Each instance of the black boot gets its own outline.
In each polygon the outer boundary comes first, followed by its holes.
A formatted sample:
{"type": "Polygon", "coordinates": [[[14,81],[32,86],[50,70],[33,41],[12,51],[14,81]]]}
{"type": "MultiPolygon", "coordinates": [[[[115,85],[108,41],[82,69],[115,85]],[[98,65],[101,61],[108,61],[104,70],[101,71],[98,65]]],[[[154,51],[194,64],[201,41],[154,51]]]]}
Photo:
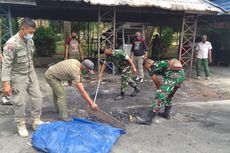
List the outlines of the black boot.
{"type": "Polygon", "coordinates": [[[170,119],[170,114],[171,106],[165,106],[165,108],[164,112],[160,113],[158,113],[159,116],[165,118],[166,119],[170,119]]]}
{"type": "Polygon", "coordinates": [[[136,96],[140,91],[137,87],[134,87],[134,90],[131,94],[132,97],[136,96]]]}
{"type": "Polygon", "coordinates": [[[116,100],[120,100],[124,99],[124,92],[121,92],[119,96],[113,99],[116,100]]]}
{"type": "Polygon", "coordinates": [[[147,115],[145,114],[140,115],[142,116],[137,116],[137,121],[135,121],[139,124],[141,124],[150,125],[152,123],[152,119],[155,117],[156,113],[157,112],[154,112],[151,110],[150,109],[147,115]]]}

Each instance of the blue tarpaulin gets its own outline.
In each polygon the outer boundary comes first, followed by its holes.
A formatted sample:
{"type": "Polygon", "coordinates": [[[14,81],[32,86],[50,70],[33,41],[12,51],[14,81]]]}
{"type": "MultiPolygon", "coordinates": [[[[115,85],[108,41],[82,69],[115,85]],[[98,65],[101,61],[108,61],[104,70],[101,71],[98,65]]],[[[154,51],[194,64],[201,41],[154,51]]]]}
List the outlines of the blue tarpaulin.
{"type": "Polygon", "coordinates": [[[112,127],[108,125],[97,123],[84,119],[74,118],[74,120],[70,122],[59,121],[41,125],[32,135],[32,145],[36,148],[45,152],[50,153],[109,153],[113,145],[116,141],[119,136],[125,133],[125,131],[121,129],[112,127]]]}

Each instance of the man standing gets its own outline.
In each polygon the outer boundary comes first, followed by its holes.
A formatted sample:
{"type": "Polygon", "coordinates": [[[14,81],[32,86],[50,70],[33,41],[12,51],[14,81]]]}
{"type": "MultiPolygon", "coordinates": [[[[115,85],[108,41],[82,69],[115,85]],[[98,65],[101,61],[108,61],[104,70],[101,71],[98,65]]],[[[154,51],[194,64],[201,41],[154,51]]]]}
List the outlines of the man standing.
{"type": "Polygon", "coordinates": [[[32,107],[31,114],[33,118],[33,122],[32,126],[35,131],[37,126],[43,123],[40,119],[42,107],[42,95],[36,73],[34,67],[32,59],[33,59],[33,54],[35,50],[34,43],[32,39],[34,33],[36,28],[36,26],[33,20],[29,18],[24,18],[20,24],[20,28],[19,32],[8,40],[5,45],[3,51],[2,75],[3,89],[5,95],[10,96],[12,93],[12,89],[14,87],[14,91],[18,91],[17,94],[13,94],[12,97],[15,107],[15,120],[17,124],[18,133],[23,137],[28,137],[28,132],[25,123],[25,111],[26,99],[28,93],[31,98],[30,102],[32,107]],[[11,84],[12,82],[12,88],[11,84]]]}
{"type": "Polygon", "coordinates": [[[132,75],[132,70],[134,74],[137,71],[133,63],[129,57],[128,54],[127,56],[123,50],[114,50],[113,52],[113,48],[111,46],[107,46],[104,48],[104,52],[106,56],[106,58],[103,65],[102,65],[99,76],[99,80],[103,79],[102,78],[102,75],[106,67],[106,63],[111,62],[117,67],[121,69],[122,73],[121,78],[121,91],[119,96],[115,98],[115,100],[119,100],[124,99],[125,90],[128,86],[129,85],[134,88],[134,90],[131,94],[131,96],[136,96],[139,91],[139,90],[135,81],[133,80],[132,75]]]}
{"type": "Polygon", "coordinates": [[[71,37],[67,40],[66,45],[66,52],[65,59],[75,59],[79,61],[81,61],[85,58],[84,57],[80,44],[80,42],[81,41],[77,40],[77,33],[74,31],[71,32],[71,37]]]}
{"type": "Polygon", "coordinates": [[[90,98],[88,94],[85,90],[83,85],[81,81],[81,75],[84,73],[93,73],[94,66],[93,62],[87,59],[85,60],[81,63],[77,60],[73,59],[69,59],[60,62],[52,66],[50,66],[46,73],[46,79],[48,83],[52,89],[53,93],[53,98],[55,107],[58,113],[59,113],[60,119],[67,121],[71,120],[68,118],[66,96],[64,88],[61,83],[61,81],[68,81],[69,85],[72,85],[72,81],[76,82],[75,83],[76,88],[78,89],[80,93],[83,97],[89,104],[92,108],[92,109],[96,110],[97,108],[97,104],[90,98]]]}
{"type": "Polygon", "coordinates": [[[209,62],[212,63],[212,59],[211,52],[212,46],[210,42],[208,41],[207,40],[207,35],[203,35],[202,37],[202,41],[198,43],[196,47],[197,55],[196,71],[197,73],[197,79],[200,79],[201,74],[200,71],[201,65],[203,65],[205,71],[206,79],[209,80],[210,80],[210,77],[208,65],[209,62]]]}
{"type": "Polygon", "coordinates": [[[156,34],[155,37],[152,42],[152,59],[154,60],[158,60],[159,59],[160,47],[160,39],[158,34],[156,34]]]}
{"type": "Polygon", "coordinates": [[[157,114],[162,117],[167,118],[165,119],[170,119],[170,112],[172,103],[172,99],[175,93],[181,85],[185,79],[185,74],[179,61],[175,59],[170,60],[154,61],[150,59],[146,59],[143,64],[144,68],[144,69],[148,70],[151,77],[155,84],[157,89],[158,89],[156,93],[155,92],[155,97],[152,103],[152,106],[147,115],[143,114],[142,115],[137,117],[137,123],[142,124],[150,125],[152,122],[153,117],[157,114]],[[158,75],[162,75],[163,77],[163,82],[161,83],[157,76],[158,75]],[[164,109],[164,112],[160,113],[158,113],[162,109],[164,109]]]}
{"type": "Polygon", "coordinates": [[[145,40],[141,37],[141,33],[136,31],[135,36],[132,46],[131,53],[131,60],[133,55],[133,62],[136,68],[137,68],[137,72],[138,74],[135,79],[138,82],[143,82],[144,75],[143,68],[142,63],[143,65],[143,59],[147,57],[147,44],[145,40]]]}

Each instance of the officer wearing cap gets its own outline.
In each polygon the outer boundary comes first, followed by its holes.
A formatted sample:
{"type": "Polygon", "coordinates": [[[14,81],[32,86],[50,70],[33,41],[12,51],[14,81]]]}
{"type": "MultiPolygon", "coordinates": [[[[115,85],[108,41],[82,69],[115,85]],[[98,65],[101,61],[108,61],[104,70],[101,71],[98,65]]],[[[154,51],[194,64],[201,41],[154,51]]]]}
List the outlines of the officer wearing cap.
{"type": "Polygon", "coordinates": [[[96,103],[90,98],[88,94],[85,90],[83,85],[81,81],[81,75],[87,73],[94,73],[93,68],[94,70],[94,66],[93,62],[87,59],[80,63],[78,60],[73,59],[69,59],[60,62],[56,64],[49,67],[45,75],[46,75],[46,79],[48,83],[52,89],[53,93],[53,99],[56,110],[59,114],[60,119],[65,121],[69,121],[70,119],[68,118],[67,109],[66,94],[64,88],[61,83],[61,81],[67,81],[70,86],[72,85],[72,81],[74,81],[76,87],[85,100],[86,100],[93,110],[97,110],[98,107],[96,103]]]}
{"type": "Polygon", "coordinates": [[[35,50],[34,43],[32,39],[34,33],[36,28],[36,25],[32,19],[28,18],[25,18],[21,21],[18,33],[9,39],[4,46],[3,51],[2,73],[3,91],[6,96],[12,95],[12,87],[19,92],[17,94],[13,94],[12,99],[14,103],[15,109],[15,121],[17,122],[17,126],[18,132],[20,136],[24,137],[28,136],[28,132],[25,123],[25,112],[26,99],[28,93],[31,98],[30,102],[32,107],[31,115],[33,118],[33,129],[36,129],[37,126],[43,123],[40,119],[42,107],[42,95],[39,84],[37,76],[34,68],[33,61],[33,54],[35,50]]]}

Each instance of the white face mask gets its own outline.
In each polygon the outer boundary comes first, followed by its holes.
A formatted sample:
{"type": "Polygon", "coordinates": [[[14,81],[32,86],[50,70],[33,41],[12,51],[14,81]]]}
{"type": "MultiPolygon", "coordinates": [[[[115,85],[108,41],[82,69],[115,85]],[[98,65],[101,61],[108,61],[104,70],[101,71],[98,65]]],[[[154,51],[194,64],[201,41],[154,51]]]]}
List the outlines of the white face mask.
{"type": "Polygon", "coordinates": [[[32,39],[34,34],[26,34],[24,37],[27,41],[32,39]]]}

